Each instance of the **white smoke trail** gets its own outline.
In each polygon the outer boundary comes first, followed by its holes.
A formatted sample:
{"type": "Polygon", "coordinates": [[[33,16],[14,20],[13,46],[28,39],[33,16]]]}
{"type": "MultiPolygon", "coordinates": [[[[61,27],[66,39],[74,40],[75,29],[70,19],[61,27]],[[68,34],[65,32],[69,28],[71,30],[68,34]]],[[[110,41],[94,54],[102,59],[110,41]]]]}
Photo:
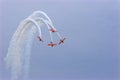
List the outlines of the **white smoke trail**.
{"type": "MultiPolygon", "coordinates": [[[[5,60],[7,65],[8,66],[6,67],[11,69],[11,80],[21,80],[23,79],[19,77],[22,76],[24,76],[24,80],[26,80],[28,77],[29,70],[30,58],[30,54],[33,40],[34,36],[34,34],[38,31],[40,37],[42,37],[41,30],[41,28],[40,28],[42,24],[46,24],[49,30],[51,28],[48,26],[53,26],[52,21],[50,19],[47,15],[47,14],[41,11],[37,11],[35,12],[27,18],[21,22],[14,34],[10,42],[9,49],[8,47],[7,57],[6,55],[5,60]],[[44,17],[40,16],[43,15],[44,17]],[[45,16],[46,19],[44,19],[45,16]],[[38,19],[40,20],[37,20],[38,19]]],[[[52,41],[52,36],[50,31],[50,36],[52,41]]]]}
{"type": "Polygon", "coordinates": [[[35,32],[36,32],[36,27],[33,26],[33,28],[32,26],[27,35],[27,38],[25,42],[26,42],[25,49],[25,54],[22,55],[24,59],[24,66],[23,64],[24,68],[24,80],[27,80],[29,71],[30,58],[30,54],[33,40],[35,32]]]}
{"type": "MultiPolygon", "coordinates": [[[[11,76],[12,76],[11,80],[18,80],[21,75],[22,70],[23,70],[25,78],[28,76],[29,68],[29,64],[30,54],[31,50],[32,42],[34,35],[37,30],[35,29],[38,29],[39,33],[40,33],[40,29],[38,27],[40,26],[43,24],[39,25],[41,24],[38,25],[36,21],[35,23],[34,20],[30,19],[26,19],[28,20],[25,20],[21,23],[20,24],[18,28],[14,34],[10,43],[10,46],[9,46],[7,55],[5,59],[7,65],[8,66],[6,67],[11,69],[11,76]],[[38,26],[37,27],[36,27],[34,26],[38,26]]],[[[40,34],[38,34],[40,35],[42,34],[40,34]]]]}
{"type": "Polygon", "coordinates": [[[14,34],[10,43],[10,46],[9,46],[7,55],[5,59],[7,64],[7,67],[10,68],[11,68],[12,76],[12,80],[17,80],[18,78],[21,74],[22,69],[24,68],[25,75],[24,73],[25,77],[26,76],[28,75],[29,63],[30,54],[32,43],[32,39],[33,41],[34,34],[37,30],[36,31],[36,27],[34,27],[32,23],[25,22],[25,24],[23,21],[24,25],[20,25],[14,34]]]}

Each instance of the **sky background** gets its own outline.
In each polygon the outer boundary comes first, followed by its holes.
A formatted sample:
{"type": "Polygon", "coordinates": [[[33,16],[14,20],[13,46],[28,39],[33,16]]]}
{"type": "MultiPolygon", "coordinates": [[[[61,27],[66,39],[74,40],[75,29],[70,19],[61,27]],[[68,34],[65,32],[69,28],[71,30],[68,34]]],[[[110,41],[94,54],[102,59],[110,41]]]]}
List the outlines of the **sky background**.
{"type": "MultiPolygon", "coordinates": [[[[64,44],[52,48],[47,46],[47,42],[43,43],[39,42],[37,38],[36,39],[37,34],[37,32],[35,36],[32,48],[31,57],[29,80],[119,80],[120,78],[120,23],[120,1],[118,0],[0,0],[0,80],[10,80],[10,73],[5,67],[5,63],[3,60],[6,55],[9,44],[10,41],[13,34],[17,28],[20,22],[31,14],[32,14],[32,12],[37,10],[41,10],[47,13],[48,15],[52,20],[54,24],[55,28],[57,28],[61,35],[67,38],[67,39],[64,44]]],[[[46,37],[46,33],[44,29],[43,30],[44,38],[48,41],[51,39],[47,38],[46,37]]]]}

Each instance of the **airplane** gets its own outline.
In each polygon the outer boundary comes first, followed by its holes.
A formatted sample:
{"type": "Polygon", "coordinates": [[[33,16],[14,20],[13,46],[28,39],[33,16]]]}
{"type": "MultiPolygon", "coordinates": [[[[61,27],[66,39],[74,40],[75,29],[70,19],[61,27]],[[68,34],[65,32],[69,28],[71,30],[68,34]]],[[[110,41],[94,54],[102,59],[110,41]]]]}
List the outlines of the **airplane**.
{"type": "Polygon", "coordinates": [[[58,45],[52,42],[49,42],[51,43],[47,45],[52,47],[58,45]]]}
{"type": "Polygon", "coordinates": [[[42,38],[40,36],[36,37],[40,40],[38,41],[42,41],[43,42],[42,38]]]}
{"type": "Polygon", "coordinates": [[[63,41],[67,38],[63,38],[62,40],[61,38],[58,44],[60,45],[60,44],[65,42],[63,41]]]}
{"type": "Polygon", "coordinates": [[[53,32],[57,32],[55,29],[51,28],[50,31],[53,32]]]}

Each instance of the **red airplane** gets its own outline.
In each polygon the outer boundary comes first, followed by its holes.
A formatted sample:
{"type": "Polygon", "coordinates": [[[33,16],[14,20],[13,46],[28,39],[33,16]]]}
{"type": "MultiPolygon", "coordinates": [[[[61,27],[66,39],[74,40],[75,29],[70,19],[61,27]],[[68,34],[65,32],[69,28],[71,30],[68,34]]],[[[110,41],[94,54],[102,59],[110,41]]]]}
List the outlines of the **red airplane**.
{"type": "Polygon", "coordinates": [[[63,38],[62,40],[61,38],[58,44],[60,45],[60,44],[65,42],[63,41],[67,38],[63,38]]]}
{"type": "Polygon", "coordinates": [[[40,36],[36,37],[40,40],[38,41],[42,41],[43,42],[42,38],[40,36]]]}
{"type": "Polygon", "coordinates": [[[52,47],[58,45],[52,42],[49,42],[51,43],[47,45],[52,47]]]}
{"type": "Polygon", "coordinates": [[[55,29],[51,28],[50,31],[53,32],[57,32],[55,29]]]}

